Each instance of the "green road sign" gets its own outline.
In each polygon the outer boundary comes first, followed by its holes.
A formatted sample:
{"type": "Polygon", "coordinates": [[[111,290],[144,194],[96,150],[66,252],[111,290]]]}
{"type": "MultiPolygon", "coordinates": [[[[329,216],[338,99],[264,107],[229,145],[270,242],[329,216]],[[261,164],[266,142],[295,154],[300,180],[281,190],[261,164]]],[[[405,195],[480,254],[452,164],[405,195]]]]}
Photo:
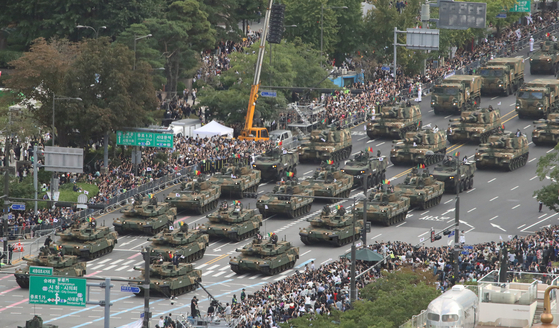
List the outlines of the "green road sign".
{"type": "Polygon", "coordinates": [[[30,276],[29,301],[30,304],[43,304],[54,305],[77,306],[86,307],[86,279],[75,278],[53,277],[30,276]]]}
{"type": "Polygon", "coordinates": [[[52,276],[53,274],[53,269],[54,268],[50,267],[31,266],[30,267],[30,271],[29,271],[31,275],[37,275],[48,276],[52,276]]]}
{"type": "Polygon", "coordinates": [[[117,145],[138,146],[156,147],[173,148],[174,135],[172,134],[155,133],[151,132],[131,131],[117,131],[116,135],[117,137],[117,145]]]}
{"type": "Polygon", "coordinates": [[[531,12],[531,0],[517,0],[517,4],[516,4],[508,11],[513,12],[531,12]]]}

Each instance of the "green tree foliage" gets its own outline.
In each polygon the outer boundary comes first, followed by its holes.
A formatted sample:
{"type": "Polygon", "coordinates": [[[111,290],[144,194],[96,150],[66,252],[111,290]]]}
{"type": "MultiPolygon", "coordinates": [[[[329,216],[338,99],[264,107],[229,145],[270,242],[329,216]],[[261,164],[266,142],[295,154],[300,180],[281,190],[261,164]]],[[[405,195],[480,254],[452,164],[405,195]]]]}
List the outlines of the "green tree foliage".
{"type": "Polygon", "coordinates": [[[243,20],[256,20],[258,17],[257,12],[261,11],[263,20],[268,1],[262,0],[200,0],[201,9],[208,14],[208,19],[213,27],[217,27],[217,34],[218,38],[227,40],[238,39],[242,32],[239,28],[238,23],[243,20]]]}
{"type": "Polygon", "coordinates": [[[349,8],[345,9],[336,9],[341,11],[339,16],[337,18],[337,23],[339,38],[338,42],[334,45],[333,56],[336,60],[336,63],[340,63],[344,61],[346,57],[350,57],[358,48],[359,50],[363,41],[364,23],[361,4],[362,0],[345,0],[340,2],[340,3],[349,8]]]}
{"type": "Polygon", "coordinates": [[[535,191],[534,194],[538,200],[543,202],[546,206],[559,213],[559,166],[559,144],[551,152],[539,158],[536,173],[540,181],[545,181],[549,183],[540,189],[535,191]]]}

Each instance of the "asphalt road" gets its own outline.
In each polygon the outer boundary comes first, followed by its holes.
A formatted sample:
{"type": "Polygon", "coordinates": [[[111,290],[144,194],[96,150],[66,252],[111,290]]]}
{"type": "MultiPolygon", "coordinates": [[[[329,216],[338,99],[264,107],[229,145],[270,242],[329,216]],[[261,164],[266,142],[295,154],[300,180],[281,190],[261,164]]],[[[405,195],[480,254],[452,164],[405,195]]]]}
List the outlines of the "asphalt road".
{"type": "MultiPolygon", "coordinates": [[[[559,215],[548,210],[538,213],[538,205],[532,194],[546,183],[535,177],[537,159],[551,150],[551,147],[540,147],[530,144],[530,156],[526,166],[513,172],[489,171],[476,171],[474,189],[460,195],[460,213],[461,230],[465,230],[467,244],[501,239],[507,240],[509,236],[529,234],[545,226],[556,224],[559,215]]],[[[230,270],[228,262],[230,256],[235,256],[235,249],[243,246],[248,240],[240,242],[212,241],[203,258],[195,263],[196,267],[203,270],[203,283],[212,294],[223,302],[230,302],[233,294],[239,295],[243,287],[250,293],[267,283],[281,280],[313,261],[317,267],[349,251],[349,247],[306,246],[299,240],[298,229],[307,225],[306,219],[318,213],[324,204],[315,202],[309,215],[297,219],[267,218],[261,230],[263,233],[274,232],[300,248],[300,257],[295,268],[276,276],[269,277],[258,274],[237,275],[230,270]]],[[[96,306],[77,308],[62,306],[33,306],[28,304],[28,291],[20,289],[11,275],[0,275],[0,327],[14,327],[38,313],[46,323],[56,324],[60,327],[101,327],[103,320],[103,308],[96,306]]],[[[454,223],[454,195],[445,195],[440,205],[427,210],[411,210],[405,222],[396,226],[388,227],[373,226],[367,242],[400,240],[416,244],[421,243],[430,246],[440,246],[452,243],[453,238],[445,238],[432,244],[427,240],[430,227],[438,231],[454,223]]],[[[146,236],[121,236],[113,253],[87,263],[88,277],[103,277],[120,278],[137,277],[139,273],[132,268],[142,264],[141,248],[149,244],[146,236]]],[[[120,292],[120,285],[125,284],[116,282],[110,294],[114,304],[111,308],[111,327],[119,327],[137,320],[143,308],[143,298],[136,297],[132,294],[120,292]]],[[[512,131],[519,129],[531,139],[532,120],[519,120],[514,110],[515,96],[503,97],[483,97],[481,106],[499,108],[507,130],[512,131]]],[[[206,293],[199,289],[180,297],[173,307],[166,298],[152,298],[151,309],[153,314],[152,327],[159,316],[170,313],[174,315],[190,313],[189,306],[192,296],[197,295],[201,301],[199,305],[203,313],[209,304],[206,293]]],[[[361,125],[352,129],[354,153],[372,146],[375,154],[377,150],[388,156],[392,144],[391,140],[369,140],[361,125]]],[[[430,107],[430,97],[425,97],[422,102],[423,124],[437,125],[441,129],[447,129],[449,116],[435,116],[430,107]]],[[[410,167],[395,167],[390,165],[387,172],[392,184],[400,183],[410,167]]],[[[448,152],[458,151],[472,159],[477,145],[449,145],[448,152]]],[[[191,225],[206,222],[205,216],[182,213],[177,218],[191,225]]],[[[310,176],[317,166],[304,164],[298,167],[299,176],[310,176]]],[[[99,223],[110,225],[118,213],[111,213],[97,219],[99,223]]],[[[89,299],[100,299],[104,291],[92,287],[89,299]]],[[[259,188],[259,194],[270,192],[274,184],[264,183],[259,188]]],[[[536,78],[554,78],[551,76],[529,76],[529,65],[526,65],[526,81],[536,78]]],[[[243,204],[255,208],[255,199],[244,199],[243,204]]],[[[158,193],[159,200],[177,187],[158,193]]],[[[351,197],[362,192],[353,190],[351,197]]],[[[347,207],[352,203],[348,201],[341,204],[347,207]]]]}

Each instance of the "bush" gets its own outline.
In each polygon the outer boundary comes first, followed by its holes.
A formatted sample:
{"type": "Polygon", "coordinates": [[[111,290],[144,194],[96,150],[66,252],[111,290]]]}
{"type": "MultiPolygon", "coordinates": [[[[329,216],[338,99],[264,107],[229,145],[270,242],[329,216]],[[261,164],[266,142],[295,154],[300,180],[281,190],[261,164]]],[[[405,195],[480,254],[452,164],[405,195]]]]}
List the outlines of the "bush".
{"type": "Polygon", "coordinates": [[[1,51],[0,52],[0,67],[5,68],[9,67],[8,63],[19,58],[23,55],[23,52],[16,51],[10,50],[3,50],[1,51]]]}
{"type": "Polygon", "coordinates": [[[186,85],[182,82],[178,81],[180,82],[177,82],[177,90],[176,90],[178,95],[182,95],[183,90],[186,89],[186,85]]]}

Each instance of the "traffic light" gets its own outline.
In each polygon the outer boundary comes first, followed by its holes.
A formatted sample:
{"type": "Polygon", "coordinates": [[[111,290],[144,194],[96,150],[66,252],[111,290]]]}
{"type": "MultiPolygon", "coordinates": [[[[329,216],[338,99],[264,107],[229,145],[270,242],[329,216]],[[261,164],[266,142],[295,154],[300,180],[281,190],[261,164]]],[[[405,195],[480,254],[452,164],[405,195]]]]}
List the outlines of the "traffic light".
{"type": "Polygon", "coordinates": [[[274,4],[272,6],[270,18],[268,38],[267,39],[269,43],[274,43],[279,44],[281,41],[284,28],[284,19],[285,5],[281,4],[274,4]]]}
{"type": "Polygon", "coordinates": [[[443,233],[444,236],[447,236],[451,234],[452,232],[452,230],[445,230],[443,233]]]}
{"type": "Polygon", "coordinates": [[[431,228],[430,233],[431,238],[431,242],[434,242],[435,240],[435,232],[433,228],[431,228]]]}

